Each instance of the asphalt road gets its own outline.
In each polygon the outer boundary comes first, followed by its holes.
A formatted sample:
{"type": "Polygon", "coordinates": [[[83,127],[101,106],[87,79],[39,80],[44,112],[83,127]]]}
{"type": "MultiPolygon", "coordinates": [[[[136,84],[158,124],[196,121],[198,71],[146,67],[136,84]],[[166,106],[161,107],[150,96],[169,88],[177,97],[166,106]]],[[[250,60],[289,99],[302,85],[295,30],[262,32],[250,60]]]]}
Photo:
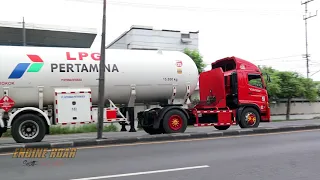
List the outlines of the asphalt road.
{"type": "MultiPolygon", "coordinates": [[[[68,141],[76,139],[84,139],[95,138],[97,137],[97,133],[83,133],[79,134],[59,135],[46,135],[44,139],[43,138],[43,142],[53,142],[64,141],[68,141]]],[[[318,119],[314,119],[316,120],[310,120],[288,121],[275,122],[265,123],[261,123],[259,127],[275,127],[286,126],[303,125],[307,125],[320,124],[320,120],[318,119]]],[[[131,137],[144,136],[148,136],[148,134],[143,131],[138,131],[136,132],[107,132],[103,133],[103,137],[107,138],[118,137],[131,137]]],[[[190,132],[207,132],[218,131],[213,127],[188,127],[186,131],[187,133],[190,132]]],[[[1,137],[0,140],[0,146],[2,145],[15,144],[15,141],[10,137],[1,137]]],[[[240,129],[239,126],[232,126],[228,129],[231,130],[240,129]]],[[[127,131],[131,128],[127,127],[127,131]]]]}
{"type": "Polygon", "coordinates": [[[28,159],[28,161],[36,160],[38,165],[32,166],[26,166],[22,164],[25,159],[14,159],[9,155],[0,155],[0,179],[21,180],[71,180],[81,180],[107,179],[124,180],[161,180],[165,179],[176,180],[192,180],[196,179],[201,180],[224,179],[251,180],[302,180],[306,179],[310,180],[319,179],[320,172],[319,169],[320,130],[315,130],[306,132],[295,132],[279,134],[271,134],[223,138],[165,143],[153,143],[127,146],[125,145],[95,148],[79,149],[75,158],[62,160],[54,159],[28,159]]]}

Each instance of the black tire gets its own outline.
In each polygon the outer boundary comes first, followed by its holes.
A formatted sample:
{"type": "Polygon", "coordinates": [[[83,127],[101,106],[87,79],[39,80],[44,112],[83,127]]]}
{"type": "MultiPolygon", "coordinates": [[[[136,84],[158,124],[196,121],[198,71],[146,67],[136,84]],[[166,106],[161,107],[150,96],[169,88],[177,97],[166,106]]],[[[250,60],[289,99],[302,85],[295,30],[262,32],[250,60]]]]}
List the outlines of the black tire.
{"type": "Polygon", "coordinates": [[[162,122],[162,128],[163,126],[164,133],[169,133],[167,134],[174,133],[181,133],[185,132],[186,129],[188,125],[188,120],[186,115],[180,110],[174,109],[170,109],[165,115],[162,122]],[[173,122],[172,121],[178,122],[179,124],[178,126],[177,124],[175,129],[172,124],[172,126],[168,125],[173,122]]]}
{"type": "Polygon", "coordinates": [[[164,132],[160,129],[155,129],[152,127],[148,127],[142,126],[143,130],[147,133],[151,135],[160,134],[162,134],[164,132]]]}
{"type": "Polygon", "coordinates": [[[23,143],[40,142],[44,138],[46,131],[46,125],[42,118],[36,115],[32,114],[24,114],[15,119],[12,125],[12,136],[14,140],[18,143],[23,143]],[[24,133],[27,130],[32,130],[33,134],[33,137],[27,138],[29,137],[24,136],[28,134],[24,133]],[[23,128],[24,132],[20,130],[22,130],[23,128]]]}
{"type": "Polygon", "coordinates": [[[224,126],[213,126],[218,130],[226,130],[231,127],[229,126],[231,125],[226,125],[224,126]]]}
{"type": "Polygon", "coordinates": [[[247,108],[246,108],[242,111],[241,116],[239,123],[239,126],[242,128],[257,128],[259,126],[260,122],[260,115],[256,109],[249,107],[247,108]],[[254,115],[256,120],[255,120],[254,124],[250,124],[247,120],[246,117],[249,113],[250,114],[254,115]]]}
{"type": "Polygon", "coordinates": [[[6,131],[5,129],[0,127],[0,137],[2,137],[3,133],[7,132],[6,131]]]}

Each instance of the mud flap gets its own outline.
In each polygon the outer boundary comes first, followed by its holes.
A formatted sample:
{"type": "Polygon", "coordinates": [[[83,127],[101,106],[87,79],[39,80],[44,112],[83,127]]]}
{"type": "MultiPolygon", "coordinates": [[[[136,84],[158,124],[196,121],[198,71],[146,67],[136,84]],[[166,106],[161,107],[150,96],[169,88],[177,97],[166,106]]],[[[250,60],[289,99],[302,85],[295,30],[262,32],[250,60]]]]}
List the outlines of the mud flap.
{"type": "Polygon", "coordinates": [[[0,137],[2,137],[2,134],[6,132],[7,132],[7,121],[4,121],[1,117],[0,122],[0,137]]]}

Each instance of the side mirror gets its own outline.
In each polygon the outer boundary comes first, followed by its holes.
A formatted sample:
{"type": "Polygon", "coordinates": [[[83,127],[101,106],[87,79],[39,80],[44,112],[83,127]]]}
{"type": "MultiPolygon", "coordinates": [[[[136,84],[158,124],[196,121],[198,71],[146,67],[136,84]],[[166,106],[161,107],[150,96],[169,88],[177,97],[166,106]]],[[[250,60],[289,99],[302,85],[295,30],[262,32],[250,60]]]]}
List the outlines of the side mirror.
{"type": "Polygon", "coordinates": [[[269,75],[267,73],[267,80],[270,84],[271,83],[271,79],[269,75]]]}
{"type": "Polygon", "coordinates": [[[271,81],[271,79],[268,73],[262,73],[263,77],[265,75],[267,78],[267,82],[270,83],[271,81]]]}

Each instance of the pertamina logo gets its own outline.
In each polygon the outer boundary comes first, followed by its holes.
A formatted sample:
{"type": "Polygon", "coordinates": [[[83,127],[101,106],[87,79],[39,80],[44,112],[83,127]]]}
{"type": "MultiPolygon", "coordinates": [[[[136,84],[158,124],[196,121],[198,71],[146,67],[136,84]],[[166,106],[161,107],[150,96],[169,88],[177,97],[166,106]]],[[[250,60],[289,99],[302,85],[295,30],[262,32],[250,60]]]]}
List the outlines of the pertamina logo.
{"type": "Polygon", "coordinates": [[[32,62],[33,63],[19,63],[12,72],[9,77],[9,79],[17,79],[21,78],[24,74],[26,72],[39,72],[43,66],[44,64],[43,60],[37,55],[27,55],[32,62]]]}

